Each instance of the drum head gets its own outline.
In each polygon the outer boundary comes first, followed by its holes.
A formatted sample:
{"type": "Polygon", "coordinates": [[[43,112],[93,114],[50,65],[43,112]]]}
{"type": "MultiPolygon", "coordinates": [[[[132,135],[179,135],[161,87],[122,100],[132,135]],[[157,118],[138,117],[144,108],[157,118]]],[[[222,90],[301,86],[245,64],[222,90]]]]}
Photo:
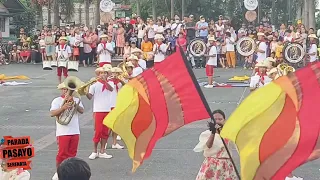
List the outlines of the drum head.
{"type": "Polygon", "coordinates": [[[188,51],[194,56],[196,57],[200,57],[204,55],[207,51],[207,46],[205,42],[201,39],[195,39],[191,41],[188,47],[188,51]]]}

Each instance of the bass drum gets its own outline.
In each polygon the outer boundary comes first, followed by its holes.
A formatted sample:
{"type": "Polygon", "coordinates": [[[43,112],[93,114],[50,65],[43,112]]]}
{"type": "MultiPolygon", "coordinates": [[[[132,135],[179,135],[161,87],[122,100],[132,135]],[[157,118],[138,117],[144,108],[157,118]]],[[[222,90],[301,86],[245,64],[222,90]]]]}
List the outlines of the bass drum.
{"type": "Polygon", "coordinates": [[[62,67],[67,68],[68,61],[59,61],[58,63],[58,67],[62,67]]]}
{"type": "Polygon", "coordinates": [[[73,71],[78,72],[79,64],[79,62],[77,61],[68,61],[68,65],[67,63],[68,67],[68,71],[73,71]]]}
{"type": "Polygon", "coordinates": [[[43,61],[43,70],[52,70],[51,63],[51,61],[43,61]]]}
{"type": "Polygon", "coordinates": [[[296,64],[302,62],[306,53],[302,44],[298,43],[288,43],[284,46],[283,51],[284,59],[290,64],[296,64]]]}
{"type": "Polygon", "coordinates": [[[254,40],[255,39],[253,39],[249,37],[244,37],[240,39],[239,39],[236,45],[236,48],[240,55],[247,57],[248,56],[253,55],[256,50],[257,46],[254,40]]]}
{"type": "Polygon", "coordinates": [[[189,50],[190,54],[196,57],[200,57],[206,54],[207,50],[207,46],[204,40],[198,38],[193,40],[192,40],[189,45],[188,48],[188,52],[189,50]]]}
{"type": "Polygon", "coordinates": [[[58,62],[55,60],[53,61],[51,61],[51,67],[57,67],[58,66],[58,62]]]}

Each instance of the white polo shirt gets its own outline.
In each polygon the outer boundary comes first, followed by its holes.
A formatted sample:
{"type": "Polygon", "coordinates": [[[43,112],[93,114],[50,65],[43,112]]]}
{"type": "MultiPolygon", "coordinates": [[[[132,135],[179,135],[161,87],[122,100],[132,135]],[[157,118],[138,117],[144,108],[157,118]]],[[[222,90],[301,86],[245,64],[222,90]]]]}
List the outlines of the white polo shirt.
{"type": "Polygon", "coordinates": [[[208,62],[207,60],[207,65],[210,65],[217,66],[217,54],[217,50],[216,46],[212,46],[210,49],[209,54],[211,56],[212,55],[216,55],[215,57],[209,57],[208,62]]]}
{"type": "MultiPolygon", "coordinates": [[[[90,86],[89,90],[89,94],[93,95],[93,112],[110,112],[111,110],[111,99],[112,91],[110,91],[107,89],[105,89],[102,91],[104,85],[100,82],[96,82],[96,83],[90,86]]],[[[115,87],[114,83],[109,81],[108,80],[108,84],[114,89],[115,87]]]]}
{"type": "Polygon", "coordinates": [[[162,44],[159,46],[158,44],[154,44],[153,49],[153,50],[155,53],[154,58],[154,62],[162,62],[165,58],[165,54],[167,50],[167,46],[166,44],[162,44]],[[157,48],[161,50],[163,52],[155,52],[157,48]]]}
{"type": "MultiPolygon", "coordinates": [[[[74,135],[80,134],[79,121],[78,112],[75,112],[69,124],[67,125],[63,125],[59,124],[56,120],[56,136],[74,135]]],[[[52,101],[50,111],[52,111],[57,110],[61,108],[63,104],[64,98],[60,97],[57,97],[52,101]]],[[[79,99],[74,97],[73,96],[73,101],[74,99],[75,103],[79,103],[79,99]]],[[[84,107],[81,101],[79,105],[79,106],[83,108],[85,108],[84,107]]]]}
{"type": "Polygon", "coordinates": [[[107,62],[111,63],[111,56],[112,54],[108,51],[113,51],[113,47],[111,43],[106,43],[106,47],[103,46],[105,45],[101,43],[99,44],[98,44],[97,48],[97,52],[103,51],[101,52],[103,53],[99,54],[99,62],[107,62]]]}
{"type": "Polygon", "coordinates": [[[266,51],[263,53],[257,52],[257,57],[256,61],[259,62],[264,61],[267,57],[267,46],[265,42],[260,42],[258,48],[260,50],[266,51]]]}
{"type": "Polygon", "coordinates": [[[259,75],[255,75],[251,77],[250,82],[250,88],[256,88],[258,83],[259,84],[259,88],[260,87],[264,86],[270,83],[271,81],[272,83],[272,79],[267,76],[264,76],[264,84],[260,81],[260,77],[259,75]]]}
{"type": "Polygon", "coordinates": [[[118,92],[122,86],[121,82],[120,82],[116,84],[114,83],[116,82],[112,81],[110,82],[113,83],[115,87],[112,92],[111,95],[111,101],[110,99],[111,108],[114,108],[116,104],[116,100],[118,92]]]}
{"type": "Polygon", "coordinates": [[[144,70],[140,67],[136,67],[132,69],[134,70],[133,71],[131,77],[136,77],[142,73],[143,71],[144,70]]]}

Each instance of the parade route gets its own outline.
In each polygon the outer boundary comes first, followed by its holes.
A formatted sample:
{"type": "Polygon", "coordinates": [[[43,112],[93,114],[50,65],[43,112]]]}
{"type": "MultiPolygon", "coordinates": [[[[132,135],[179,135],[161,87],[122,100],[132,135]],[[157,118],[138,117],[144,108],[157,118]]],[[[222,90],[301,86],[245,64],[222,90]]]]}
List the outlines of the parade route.
{"type": "MultiPolygon", "coordinates": [[[[18,86],[0,86],[0,137],[5,136],[30,136],[34,143],[36,154],[32,161],[31,180],[47,180],[51,179],[56,170],[55,167],[55,161],[57,150],[55,131],[55,119],[49,116],[49,110],[52,99],[60,95],[56,87],[57,83],[56,71],[43,71],[41,65],[36,65],[14,64],[15,65],[0,66],[0,74],[4,74],[8,76],[19,75],[24,75],[30,77],[31,84],[18,86]]],[[[111,139],[109,139],[107,152],[114,157],[111,159],[103,159],[89,160],[88,157],[91,154],[93,146],[92,139],[93,135],[92,102],[83,97],[85,109],[85,113],[80,116],[81,128],[80,144],[78,150],[78,157],[83,159],[89,163],[92,174],[92,180],[194,180],[199,170],[201,164],[204,158],[202,154],[193,152],[193,149],[198,142],[199,134],[207,128],[206,120],[193,123],[183,127],[175,132],[160,140],[153,151],[152,156],[139,168],[135,174],[131,174],[132,161],[129,157],[126,149],[120,150],[111,149],[111,139]]],[[[249,93],[249,88],[241,87],[233,88],[216,88],[208,89],[202,88],[204,94],[212,110],[217,109],[223,110],[228,116],[249,93]]],[[[303,166],[294,172],[295,175],[302,177],[306,180],[320,180],[320,161],[316,160],[303,166]]],[[[251,70],[233,69],[215,69],[216,76],[221,76],[214,81],[226,83],[229,78],[236,75],[241,76],[246,75],[251,76],[251,70]]],[[[70,74],[78,77],[83,81],[87,81],[94,76],[94,67],[85,68],[81,67],[79,72],[70,74]]],[[[195,69],[194,71],[197,77],[206,82],[204,69],[195,69]]],[[[239,166],[239,160],[236,149],[232,146],[231,150],[234,156],[235,161],[239,166]]],[[[124,142],[119,142],[122,146],[124,142]]]]}

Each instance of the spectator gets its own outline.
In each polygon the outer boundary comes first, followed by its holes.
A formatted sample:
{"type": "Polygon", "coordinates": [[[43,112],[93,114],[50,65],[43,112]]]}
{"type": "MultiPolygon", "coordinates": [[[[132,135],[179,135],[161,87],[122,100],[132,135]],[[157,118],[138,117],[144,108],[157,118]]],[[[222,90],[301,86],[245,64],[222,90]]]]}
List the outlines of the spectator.
{"type": "Polygon", "coordinates": [[[81,159],[73,157],[65,160],[61,163],[57,170],[58,178],[58,180],[89,180],[91,176],[91,171],[89,166],[86,162],[81,159]]]}

